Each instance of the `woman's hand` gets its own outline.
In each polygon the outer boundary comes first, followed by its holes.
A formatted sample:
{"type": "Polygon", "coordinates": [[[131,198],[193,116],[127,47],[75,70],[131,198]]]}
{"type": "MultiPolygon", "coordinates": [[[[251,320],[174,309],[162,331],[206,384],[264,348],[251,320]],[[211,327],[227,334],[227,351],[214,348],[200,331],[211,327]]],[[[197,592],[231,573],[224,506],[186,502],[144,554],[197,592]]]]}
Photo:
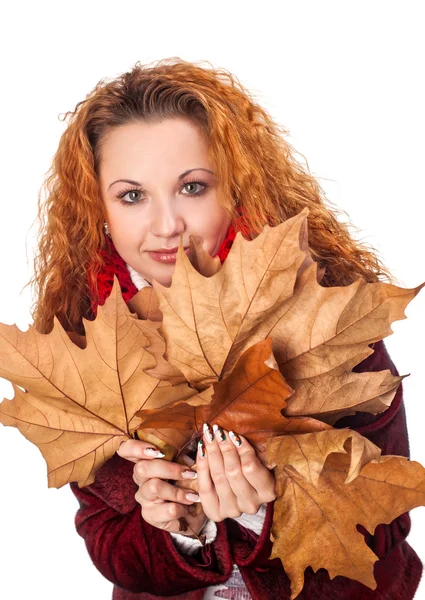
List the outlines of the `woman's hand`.
{"type": "Polygon", "coordinates": [[[118,453],[121,457],[136,463],[133,470],[133,479],[139,488],[135,496],[136,501],[141,505],[141,512],[144,520],[155,527],[171,532],[191,536],[200,532],[206,522],[207,518],[203,511],[196,515],[190,515],[190,508],[195,502],[199,502],[199,496],[189,490],[177,487],[171,484],[166,480],[181,480],[195,479],[198,475],[186,466],[160,459],[165,456],[150,444],[142,441],[128,440],[119,447],[118,453]],[[185,518],[190,528],[185,532],[180,530],[179,518],[185,518]]]}
{"type": "Polygon", "coordinates": [[[216,425],[212,427],[205,423],[203,439],[199,442],[197,455],[198,491],[205,514],[211,519],[218,522],[226,518],[232,518],[239,517],[242,513],[255,514],[262,503],[272,501],[276,499],[274,476],[269,469],[261,463],[254,449],[245,438],[231,431],[229,432],[216,425]]]}

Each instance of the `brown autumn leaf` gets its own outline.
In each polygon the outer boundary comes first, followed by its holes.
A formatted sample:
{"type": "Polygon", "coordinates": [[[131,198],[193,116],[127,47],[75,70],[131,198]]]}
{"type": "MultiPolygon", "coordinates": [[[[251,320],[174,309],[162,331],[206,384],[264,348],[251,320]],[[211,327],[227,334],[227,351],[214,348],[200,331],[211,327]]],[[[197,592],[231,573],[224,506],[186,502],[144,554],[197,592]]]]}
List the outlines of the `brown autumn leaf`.
{"type": "Polygon", "coordinates": [[[156,364],[154,367],[145,370],[145,373],[163,381],[166,381],[175,386],[182,383],[187,384],[185,377],[176,367],[167,362],[164,358],[164,354],[166,350],[165,342],[159,332],[160,322],[154,322],[146,320],[136,320],[136,325],[148,341],[147,348],[149,353],[155,358],[156,364]]]}
{"type": "MultiPolygon", "coordinates": [[[[391,334],[391,322],[405,318],[404,309],[425,284],[413,289],[405,289],[385,283],[367,283],[359,280],[346,287],[324,287],[319,284],[317,267],[300,248],[300,239],[304,239],[308,209],[304,209],[300,214],[273,228],[266,226],[261,234],[252,241],[247,241],[238,233],[228,256],[221,269],[207,278],[198,273],[180,247],[171,286],[167,289],[154,281],[163,317],[160,332],[166,343],[166,359],[180,370],[191,384],[200,390],[230,374],[239,358],[247,348],[269,337],[273,338],[273,352],[282,374],[295,391],[285,411],[286,416],[311,416],[332,424],[339,418],[360,410],[375,413],[385,410],[390,404],[402,377],[393,377],[389,370],[375,373],[352,373],[351,369],[373,352],[369,345],[391,334]]],[[[202,246],[196,246],[195,251],[202,254],[202,246]]]]}
{"type": "Polygon", "coordinates": [[[377,588],[372,571],[377,557],[365,543],[363,535],[357,531],[357,524],[363,525],[372,535],[377,525],[390,522],[401,514],[425,503],[425,469],[418,463],[399,456],[380,456],[381,450],[356,432],[342,429],[295,436],[284,436],[275,438],[268,443],[268,459],[276,464],[277,497],[272,532],[273,550],[270,558],[280,558],[291,581],[292,599],[296,598],[303,588],[305,569],[310,565],[315,572],[320,568],[328,569],[330,578],[340,575],[359,581],[373,589],[377,588]]]}
{"type": "Polygon", "coordinates": [[[112,292],[105,305],[99,308],[96,321],[84,321],[87,343],[84,349],[73,343],[56,319],[51,334],[42,334],[32,327],[24,333],[15,326],[0,324],[0,375],[12,382],[15,398],[0,403],[0,423],[17,427],[26,438],[38,446],[47,464],[49,487],[59,487],[71,481],[77,481],[80,486],[92,483],[96,472],[105,461],[112,456],[123,441],[132,437],[140,422],[135,413],[143,407],[159,407],[196,394],[186,383],[171,384],[146,373],[151,369],[155,372],[158,354],[158,324],[135,319],[128,310],[115,282],[112,292]],[[152,346],[154,355],[148,351],[152,346]]]}
{"type": "MultiPolygon", "coordinates": [[[[300,248],[305,254],[305,258],[298,271],[298,276],[300,276],[302,272],[314,262],[310,252],[308,237],[308,228],[307,219],[305,219],[302,224],[300,229],[299,242],[300,248]]],[[[325,268],[321,268],[317,270],[317,281],[319,284],[322,280],[325,273],[325,268]]]]}
{"type": "MultiPolygon", "coordinates": [[[[152,287],[145,286],[134,295],[127,303],[129,310],[137,315],[139,319],[154,321],[162,321],[162,314],[159,308],[159,301],[155,291],[152,287]]],[[[202,242],[200,237],[191,235],[190,238],[190,246],[189,259],[196,270],[204,276],[208,277],[214,274],[220,269],[221,263],[218,257],[213,258],[207,253],[202,251],[202,242]]],[[[308,250],[308,245],[307,230],[305,230],[300,241],[303,245],[303,249],[308,250]]]]}
{"type": "Polygon", "coordinates": [[[215,274],[221,267],[221,263],[219,257],[212,258],[208,253],[203,250],[202,241],[200,237],[191,235],[190,238],[190,250],[188,258],[195,269],[202,275],[206,277],[209,277],[215,274]]]}
{"type": "Polygon", "coordinates": [[[169,445],[174,445],[179,451],[191,440],[201,434],[203,423],[213,422],[227,430],[233,429],[247,438],[250,443],[261,446],[270,436],[285,433],[302,433],[330,429],[328,425],[308,417],[287,419],[280,413],[286,407],[286,400],[293,392],[277,368],[272,352],[272,340],[268,338],[245,351],[238,361],[230,375],[192,398],[174,403],[163,408],[139,410],[135,415],[141,418],[140,430],[146,427],[159,429],[169,445]]]}
{"type": "Polygon", "coordinates": [[[132,297],[127,304],[128,307],[131,312],[137,314],[138,318],[143,320],[158,321],[162,321],[162,314],[159,308],[159,303],[158,298],[153,288],[145,286],[132,297]]]}
{"type": "Polygon", "coordinates": [[[285,307],[287,317],[277,322],[270,332],[274,340],[274,352],[281,371],[296,393],[285,412],[289,416],[308,414],[332,424],[341,417],[360,411],[375,413],[381,412],[389,406],[403,377],[392,376],[389,370],[373,373],[352,373],[351,369],[375,351],[368,345],[393,333],[390,325],[393,321],[405,318],[404,309],[425,284],[412,289],[406,289],[385,283],[367,283],[359,279],[352,284],[344,287],[324,287],[317,285],[314,264],[305,270],[297,280],[294,291],[293,305],[285,307]]]}
{"type": "Polygon", "coordinates": [[[242,351],[236,356],[234,349],[242,335],[246,334],[246,348],[267,337],[255,338],[254,331],[255,324],[261,324],[267,317],[268,312],[280,299],[291,297],[298,269],[305,257],[298,244],[299,227],[290,240],[288,235],[275,237],[278,228],[281,233],[295,230],[294,223],[287,221],[276,228],[267,227],[256,239],[248,242],[238,232],[224,264],[216,273],[206,278],[192,266],[181,245],[178,252],[176,267],[171,286],[167,289],[156,282],[152,282],[159,298],[161,312],[164,316],[161,332],[167,343],[167,359],[184,373],[187,380],[200,389],[228,375],[242,351]],[[286,276],[277,282],[275,274],[283,271],[286,276]],[[235,359],[227,366],[232,350],[235,359]]]}

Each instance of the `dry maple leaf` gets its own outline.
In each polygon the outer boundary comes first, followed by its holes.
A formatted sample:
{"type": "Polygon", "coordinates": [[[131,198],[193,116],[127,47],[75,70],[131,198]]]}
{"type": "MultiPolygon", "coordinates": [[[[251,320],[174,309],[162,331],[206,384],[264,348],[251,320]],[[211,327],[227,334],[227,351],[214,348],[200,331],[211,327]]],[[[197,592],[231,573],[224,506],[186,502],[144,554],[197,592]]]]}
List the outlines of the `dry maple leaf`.
{"type": "MultiPolygon", "coordinates": [[[[128,301],[127,305],[130,311],[137,314],[139,319],[155,321],[162,321],[162,314],[159,308],[159,301],[154,289],[151,287],[145,286],[140,290],[128,301]]],[[[213,258],[207,253],[202,251],[202,242],[200,237],[191,235],[190,238],[190,246],[189,259],[196,270],[206,277],[213,275],[220,269],[221,263],[218,257],[213,258]]],[[[301,243],[308,248],[307,232],[303,232],[301,243]]]]}
{"type": "Polygon", "coordinates": [[[256,337],[254,329],[267,321],[267,315],[277,303],[292,296],[297,273],[306,255],[299,247],[300,228],[304,216],[295,223],[291,220],[283,223],[277,228],[266,227],[258,237],[248,243],[238,232],[224,264],[216,273],[206,278],[193,267],[180,246],[171,286],[166,288],[153,281],[164,317],[161,332],[167,343],[167,359],[181,370],[189,382],[199,387],[206,386],[229,374],[237,359],[245,349],[269,336],[256,337]],[[238,355],[235,351],[242,337],[246,340],[246,346],[238,355]],[[285,272],[286,277],[277,279],[276,275],[285,272]],[[278,229],[282,236],[275,235],[278,229]]]}
{"type": "MultiPolygon", "coordinates": [[[[425,284],[413,289],[405,289],[385,283],[369,283],[359,280],[346,287],[324,287],[319,284],[317,265],[300,247],[300,239],[305,247],[307,208],[300,214],[273,228],[266,226],[261,234],[252,241],[247,241],[238,233],[222,268],[207,277],[196,271],[180,246],[171,286],[166,288],[154,282],[163,315],[160,331],[166,342],[166,358],[180,370],[191,384],[201,389],[229,375],[244,350],[270,336],[273,340],[273,351],[282,374],[295,391],[285,411],[286,416],[311,416],[329,423],[360,410],[375,413],[385,410],[389,405],[402,378],[392,376],[389,370],[375,373],[352,373],[351,369],[373,352],[369,345],[392,333],[390,325],[394,320],[405,318],[404,309],[425,284]]],[[[194,250],[202,256],[203,249],[199,244],[194,250]]]]}
{"type": "Polygon", "coordinates": [[[0,421],[3,425],[16,426],[27,439],[37,445],[47,463],[49,487],[59,487],[71,481],[77,481],[80,486],[93,482],[95,473],[106,460],[111,457],[123,441],[130,438],[141,422],[135,413],[143,407],[159,407],[196,394],[185,382],[174,385],[148,374],[148,370],[170,373],[177,372],[175,368],[158,360],[161,344],[157,329],[159,324],[139,320],[130,314],[118,290],[119,286],[116,280],[111,294],[104,306],[99,307],[96,321],[84,321],[88,346],[84,349],[73,343],[56,319],[50,334],[41,334],[31,326],[27,332],[22,332],[15,326],[0,324],[0,375],[12,382],[15,394],[14,400],[4,400],[0,405],[0,421]]]}
{"type": "Polygon", "coordinates": [[[161,431],[160,437],[180,450],[191,440],[200,434],[204,422],[214,422],[226,430],[235,429],[238,433],[243,435],[253,444],[260,445],[270,436],[283,433],[298,433],[322,430],[330,428],[326,424],[311,418],[284,418],[281,412],[286,407],[286,400],[293,392],[277,368],[272,352],[272,340],[270,338],[256,344],[248,349],[240,358],[230,376],[214,384],[193,398],[177,402],[162,409],[142,409],[135,414],[141,419],[141,430],[145,427],[154,428],[161,431]]]}
{"type": "Polygon", "coordinates": [[[305,270],[297,280],[293,298],[283,306],[280,318],[270,332],[274,340],[273,348],[280,370],[296,392],[285,411],[288,416],[308,414],[330,423],[358,411],[376,413],[381,412],[389,406],[403,377],[392,376],[389,370],[373,373],[354,373],[350,370],[375,351],[368,345],[393,333],[390,326],[393,321],[405,319],[404,309],[425,284],[412,289],[406,289],[385,283],[368,283],[359,279],[350,285],[342,287],[323,287],[317,284],[314,264],[305,270]]]}
{"type": "Polygon", "coordinates": [[[156,294],[152,287],[145,286],[132,297],[127,304],[128,307],[131,312],[137,314],[139,319],[155,321],[162,321],[162,314],[159,308],[159,302],[156,294]]]}
{"type": "Polygon", "coordinates": [[[203,251],[202,240],[199,236],[190,235],[190,251],[188,257],[192,265],[197,271],[197,272],[206,277],[209,277],[218,272],[221,267],[221,263],[219,257],[212,258],[207,252],[203,251]]]}
{"type": "Polygon", "coordinates": [[[268,445],[268,458],[271,463],[276,463],[277,498],[274,509],[274,518],[271,533],[273,544],[271,558],[280,558],[291,583],[292,592],[291,600],[297,597],[303,587],[305,569],[310,565],[315,572],[320,568],[328,569],[330,578],[340,575],[354,579],[373,589],[377,587],[373,574],[373,567],[378,558],[365,543],[363,535],[357,531],[356,524],[362,524],[372,535],[377,525],[390,522],[401,514],[425,503],[425,470],[420,464],[398,456],[380,456],[380,449],[354,431],[343,429],[293,436],[284,436],[271,440],[268,445]]]}

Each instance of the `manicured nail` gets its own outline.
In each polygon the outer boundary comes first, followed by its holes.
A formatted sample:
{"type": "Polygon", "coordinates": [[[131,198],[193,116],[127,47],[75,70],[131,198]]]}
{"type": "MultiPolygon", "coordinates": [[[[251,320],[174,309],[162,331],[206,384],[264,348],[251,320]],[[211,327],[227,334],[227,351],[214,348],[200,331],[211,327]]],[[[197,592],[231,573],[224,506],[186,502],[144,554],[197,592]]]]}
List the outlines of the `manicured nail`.
{"type": "Polygon", "coordinates": [[[144,449],[144,454],[150,457],[154,457],[161,458],[165,456],[165,454],[158,450],[152,447],[149,447],[144,449]]]}
{"type": "Polygon", "coordinates": [[[232,431],[229,431],[229,435],[231,440],[234,444],[236,447],[240,447],[242,445],[242,441],[239,435],[232,431]]]}
{"type": "Polygon", "coordinates": [[[186,496],[187,500],[194,502],[200,502],[200,496],[194,493],[187,493],[186,496]]]}
{"type": "Polygon", "coordinates": [[[182,473],[182,477],[184,478],[193,479],[197,478],[197,473],[193,471],[189,470],[184,470],[182,473]]]}
{"type": "Polygon", "coordinates": [[[212,428],[210,424],[208,423],[204,423],[203,428],[203,432],[208,442],[212,442],[214,439],[214,433],[212,428]]]}
{"type": "Polygon", "coordinates": [[[223,430],[219,425],[215,424],[213,426],[214,433],[215,432],[220,443],[225,441],[226,440],[226,436],[223,430]]]}
{"type": "Polygon", "coordinates": [[[203,459],[205,456],[205,445],[202,439],[198,441],[198,453],[201,459],[203,459]]]}

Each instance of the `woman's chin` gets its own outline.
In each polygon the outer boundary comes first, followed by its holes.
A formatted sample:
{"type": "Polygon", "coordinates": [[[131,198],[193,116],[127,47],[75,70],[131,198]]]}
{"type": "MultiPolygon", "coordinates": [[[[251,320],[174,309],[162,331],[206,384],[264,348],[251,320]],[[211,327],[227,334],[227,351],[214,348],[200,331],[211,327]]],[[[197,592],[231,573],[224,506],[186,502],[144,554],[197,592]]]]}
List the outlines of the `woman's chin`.
{"type": "Polygon", "coordinates": [[[156,268],[152,269],[151,265],[147,265],[139,266],[136,270],[140,275],[150,283],[154,281],[165,287],[170,287],[172,281],[172,277],[175,270],[175,263],[173,264],[160,264],[156,265],[156,268]]]}
{"type": "Polygon", "coordinates": [[[166,287],[170,287],[172,282],[171,278],[167,280],[159,280],[154,278],[152,279],[161,285],[161,286],[166,287]]]}
{"type": "Polygon", "coordinates": [[[146,278],[151,282],[154,281],[158,283],[164,287],[170,287],[172,282],[172,276],[174,271],[174,267],[171,273],[164,274],[164,273],[158,274],[160,273],[155,274],[151,274],[150,278],[146,278]]]}

